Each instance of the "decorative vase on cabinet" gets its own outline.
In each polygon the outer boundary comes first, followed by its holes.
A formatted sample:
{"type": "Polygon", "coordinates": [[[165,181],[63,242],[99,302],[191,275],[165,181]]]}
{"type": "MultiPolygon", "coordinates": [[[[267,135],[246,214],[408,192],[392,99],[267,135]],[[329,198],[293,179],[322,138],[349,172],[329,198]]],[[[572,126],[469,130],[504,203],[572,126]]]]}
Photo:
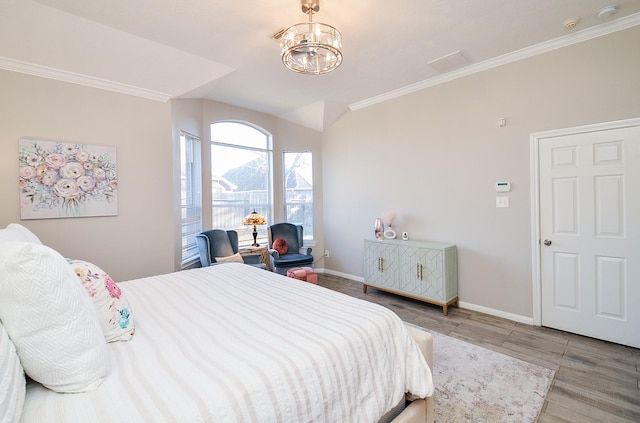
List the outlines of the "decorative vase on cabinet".
{"type": "Polygon", "coordinates": [[[444,315],[448,315],[448,307],[451,305],[458,306],[457,267],[457,253],[456,246],[452,244],[414,241],[386,240],[382,243],[365,239],[365,281],[363,285],[364,294],[369,286],[385,291],[442,306],[444,315]]]}

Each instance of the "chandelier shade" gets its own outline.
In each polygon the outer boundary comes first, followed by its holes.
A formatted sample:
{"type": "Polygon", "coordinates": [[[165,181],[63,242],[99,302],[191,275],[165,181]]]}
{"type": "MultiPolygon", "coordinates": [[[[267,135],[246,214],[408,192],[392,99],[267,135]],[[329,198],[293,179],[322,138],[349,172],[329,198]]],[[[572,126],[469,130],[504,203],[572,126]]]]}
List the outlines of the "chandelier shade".
{"type": "Polygon", "coordinates": [[[309,15],[309,22],[296,24],[291,26],[285,30],[280,40],[283,64],[289,69],[298,73],[313,75],[325,74],[334,70],[342,63],[342,36],[337,29],[329,25],[312,21],[312,15],[319,10],[319,0],[312,1],[302,0],[302,10],[309,15]]]}

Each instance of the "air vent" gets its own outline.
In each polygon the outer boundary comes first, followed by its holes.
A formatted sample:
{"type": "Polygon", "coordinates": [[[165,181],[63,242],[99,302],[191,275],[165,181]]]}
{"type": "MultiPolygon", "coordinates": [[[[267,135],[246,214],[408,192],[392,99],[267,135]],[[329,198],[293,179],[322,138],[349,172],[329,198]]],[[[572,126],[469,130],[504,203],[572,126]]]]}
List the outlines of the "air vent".
{"type": "Polygon", "coordinates": [[[465,66],[471,63],[461,52],[460,50],[456,51],[436,59],[430,61],[426,63],[431,66],[440,73],[444,73],[452,70],[458,68],[465,66]]]}

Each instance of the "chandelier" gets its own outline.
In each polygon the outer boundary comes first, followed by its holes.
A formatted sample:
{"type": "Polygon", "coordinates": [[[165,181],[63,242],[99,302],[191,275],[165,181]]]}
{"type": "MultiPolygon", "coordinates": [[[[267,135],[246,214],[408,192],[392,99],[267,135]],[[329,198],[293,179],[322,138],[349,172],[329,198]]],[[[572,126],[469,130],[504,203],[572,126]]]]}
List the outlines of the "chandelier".
{"type": "Polygon", "coordinates": [[[317,75],[330,72],[337,68],[342,62],[341,43],[341,33],[332,26],[312,21],[312,15],[320,10],[320,0],[301,0],[302,12],[309,15],[309,22],[296,24],[286,29],[281,37],[282,61],[287,68],[298,73],[313,75],[317,75]]]}

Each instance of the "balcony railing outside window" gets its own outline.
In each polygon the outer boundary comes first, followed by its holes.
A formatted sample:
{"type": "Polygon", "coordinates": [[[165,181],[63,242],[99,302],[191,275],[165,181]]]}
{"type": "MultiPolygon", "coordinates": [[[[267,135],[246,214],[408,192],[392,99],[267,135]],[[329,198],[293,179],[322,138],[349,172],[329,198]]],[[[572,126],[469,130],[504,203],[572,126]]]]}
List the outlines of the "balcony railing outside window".
{"type": "MultiPolygon", "coordinates": [[[[212,228],[233,229],[238,232],[240,246],[253,244],[252,228],[242,225],[243,218],[254,210],[266,218],[268,224],[273,223],[272,184],[271,162],[272,154],[270,135],[244,123],[234,122],[219,122],[211,125],[212,142],[211,147],[212,179],[212,228]]],[[[267,233],[266,226],[258,226],[258,244],[266,245],[267,233]]]]}
{"type": "Polygon", "coordinates": [[[284,203],[285,221],[291,223],[298,225],[302,225],[304,229],[304,240],[313,240],[314,229],[313,224],[313,189],[312,166],[312,152],[284,152],[283,156],[284,203]]]}

